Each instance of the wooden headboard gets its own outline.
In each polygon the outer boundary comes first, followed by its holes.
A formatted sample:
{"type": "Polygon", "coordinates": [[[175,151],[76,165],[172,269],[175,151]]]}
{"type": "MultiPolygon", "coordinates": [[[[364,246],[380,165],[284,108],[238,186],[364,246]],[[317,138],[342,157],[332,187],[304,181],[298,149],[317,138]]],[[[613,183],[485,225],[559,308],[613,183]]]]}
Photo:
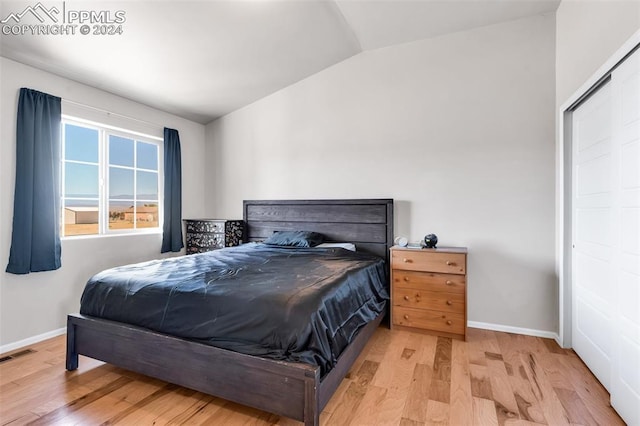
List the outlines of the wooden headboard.
{"type": "Polygon", "coordinates": [[[243,218],[245,222],[246,241],[261,241],[270,236],[274,231],[293,230],[315,231],[323,234],[329,241],[354,243],[358,251],[369,252],[389,261],[389,249],[393,244],[393,199],[346,199],[342,200],[244,200],[243,205],[243,218]]]}

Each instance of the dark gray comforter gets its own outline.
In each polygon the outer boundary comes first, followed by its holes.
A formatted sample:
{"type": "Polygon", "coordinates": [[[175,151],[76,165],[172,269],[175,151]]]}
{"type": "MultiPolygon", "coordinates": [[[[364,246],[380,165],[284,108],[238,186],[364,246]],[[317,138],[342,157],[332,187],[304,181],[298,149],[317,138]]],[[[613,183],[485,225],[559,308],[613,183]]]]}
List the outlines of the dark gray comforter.
{"type": "Polygon", "coordinates": [[[307,363],[320,366],[323,375],[329,371],[342,351],[355,336],[358,330],[385,310],[388,298],[384,260],[379,258],[338,248],[293,248],[268,246],[263,244],[247,244],[242,246],[193,255],[152,261],[109,269],[97,274],[88,281],[81,300],[81,314],[132,324],[153,330],[256,356],[307,363]]]}

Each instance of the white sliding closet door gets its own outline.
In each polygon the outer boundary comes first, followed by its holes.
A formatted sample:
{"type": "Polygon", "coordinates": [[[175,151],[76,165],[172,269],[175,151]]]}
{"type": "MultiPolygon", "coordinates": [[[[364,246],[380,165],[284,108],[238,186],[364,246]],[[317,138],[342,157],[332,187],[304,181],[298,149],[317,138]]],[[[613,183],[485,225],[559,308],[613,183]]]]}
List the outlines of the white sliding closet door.
{"type": "Polygon", "coordinates": [[[611,84],[607,83],[578,107],[573,114],[573,274],[573,347],[605,387],[610,390],[611,367],[613,344],[612,327],[615,311],[614,277],[616,266],[613,209],[615,195],[613,171],[614,155],[612,132],[612,113],[611,84]]]}
{"type": "Polygon", "coordinates": [[[619,150],[619,187],[617,221],[620,227],[618,257],[618,281],[617,304],[614,335],[616,339],[614,345],[614,359],[610,391],[612,405],[629,425],[640,425],[640,51],[637,51],[613,72],[611,81],[613,114],[614,144],[619,150]]]}
{"type": "Polygon", "coordinates": [[[628,425],[640,425],[640,51],[636,51],[611,73],[611,78],[573,111],[572,126],[573,155],[572,218],[573,243],[572,260],[572,282],[573,304],[572,332],[574,349],[610,393],[612,405],[628,425]]]}

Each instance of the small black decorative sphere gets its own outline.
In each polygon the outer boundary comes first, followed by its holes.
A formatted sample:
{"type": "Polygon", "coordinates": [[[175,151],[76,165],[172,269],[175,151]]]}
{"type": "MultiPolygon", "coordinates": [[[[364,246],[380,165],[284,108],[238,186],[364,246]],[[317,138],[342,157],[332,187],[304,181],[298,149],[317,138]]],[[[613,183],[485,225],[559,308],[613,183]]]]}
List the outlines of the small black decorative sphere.
{"type": "Polygon", "coordinates": [[[429,234],[424,237],[424,244],[425,248],[436,248],[436,247],[438,240],[437,236],[434,234],[429,234]]]}

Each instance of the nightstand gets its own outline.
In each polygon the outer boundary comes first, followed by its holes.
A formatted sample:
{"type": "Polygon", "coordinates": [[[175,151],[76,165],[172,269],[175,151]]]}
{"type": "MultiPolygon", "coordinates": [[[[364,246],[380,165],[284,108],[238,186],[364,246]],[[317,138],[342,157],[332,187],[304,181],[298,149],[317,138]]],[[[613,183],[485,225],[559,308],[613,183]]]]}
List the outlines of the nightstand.
{"type": "Polygon", "coordinates": [[[236,246],[242,244],[244,232],[244,222],[240,220],[204,219],[185,219],[186,235],[186,254],[200,253],[226,247],[236,246]]]}
{"type": "Polygon", "coordinates": [[[466,271],[467,249],[460,247],[425,249],[412,249],[394,246],[391,251],[391,327],[413,331],[419,331],[446,337],[450,337],[466,340],[467,309],[466,304],[466,271]]]}

